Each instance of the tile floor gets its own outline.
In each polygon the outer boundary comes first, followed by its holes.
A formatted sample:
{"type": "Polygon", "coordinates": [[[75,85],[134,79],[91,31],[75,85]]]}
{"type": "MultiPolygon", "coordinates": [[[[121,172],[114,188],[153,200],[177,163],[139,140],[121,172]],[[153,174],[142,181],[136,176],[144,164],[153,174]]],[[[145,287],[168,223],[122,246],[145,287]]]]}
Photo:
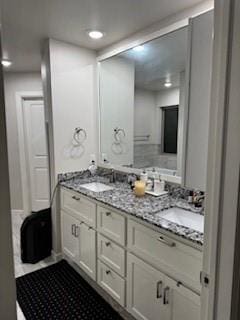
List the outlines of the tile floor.
{"type": "MultiPolygon", "coordinates": [[[[36,264],[26,264],[21,262],[20,241],[20,231],[21,225],[24,219],[24,216],[20,214],[13,214],[12,217],[12,227],[13,243],[14,257],[15,277],[18,277],[37,270],[47,266],[53,263],[54,263],[53,258],[49,258],[40,262],[36,264]]],[[[17,305],[17,310],[18,320],[25,320],[25,318],[18,304],[17,305]]]]}

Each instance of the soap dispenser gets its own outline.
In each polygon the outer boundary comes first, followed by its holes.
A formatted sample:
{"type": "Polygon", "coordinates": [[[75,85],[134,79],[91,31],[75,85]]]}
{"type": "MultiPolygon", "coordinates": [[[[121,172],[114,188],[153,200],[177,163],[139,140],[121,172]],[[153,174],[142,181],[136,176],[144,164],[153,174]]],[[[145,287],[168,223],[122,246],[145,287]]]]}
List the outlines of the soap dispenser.
{"type": "Polygon", "coordinates": [[[159,177],[159,175],[157,174],[155,174],[154,179],[154,192],[157,193],[161,192],[161,183],[159,177]]]}
{"type": "Polygon", "coordinates": [[[160,180],[160,192],[164,192],[165,190],[165,180],[161,179],[161,176],[159,176],[160,180]]]}
{"type": "Polygon", "coordinates": [[[144,169],[143,171],[140,175],[140,180],[144,182],[146,185],[148,178],[148,174],[144,169]]]}
{"type": "Polygon", "coordinates": [[[97,171],[97,167],[95,163],[95,160],[92,160],[90,165],[88,169],[90,172],[93,177],[95,175],[97,171]]]}

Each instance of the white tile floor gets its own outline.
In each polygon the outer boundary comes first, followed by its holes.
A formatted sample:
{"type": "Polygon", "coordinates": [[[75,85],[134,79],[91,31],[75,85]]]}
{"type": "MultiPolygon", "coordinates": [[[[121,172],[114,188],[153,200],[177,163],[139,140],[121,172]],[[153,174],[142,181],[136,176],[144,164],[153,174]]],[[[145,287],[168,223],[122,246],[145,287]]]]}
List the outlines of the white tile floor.
{"type": "MultiPolygon", "coordinates": [[[[20,214],[13,214],[12,217],[12,227],[13,243],[14,257],[15,277],[18,277],[34,271],[38,270],[51,264],[54,263],[53,259],[49,258],[38,263],[34,264],[26,264],[21,262],[20,241],[20,231],[21,225],[24,219],[24,216],[20,214]]],[[[18,304],[17,305],[17,310],[18,320],[25,320],[25,318],[18,304]]]]}

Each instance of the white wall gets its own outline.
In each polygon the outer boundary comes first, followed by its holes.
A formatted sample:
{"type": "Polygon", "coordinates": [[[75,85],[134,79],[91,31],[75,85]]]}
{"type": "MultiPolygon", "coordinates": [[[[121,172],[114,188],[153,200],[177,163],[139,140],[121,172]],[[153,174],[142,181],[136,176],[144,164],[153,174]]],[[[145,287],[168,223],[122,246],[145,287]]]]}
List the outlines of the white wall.
{"type": "Polygon", "coordinates": [[[93,154],[97,155],[98,151],[97,144],[97,117],[96,96],[97,98],[96,83],[97,79],[96,74],[96,55],[94,51],[82,48],[51,39],[49,43],[50,57],[51,91],[52,101],[52,112],[54,143],[55,174],[72,171],[77,171],[87,168],[90,162],[90,155],[93,154]],[[71,155],[72,145],[72,139],[75,127],[81,127],[87,132],[87,140],[83,143],[84,149],[82,156],[76,157],[71,155]]]}
{"type": "MultiPolygon", "coordinates": [[[[42,73],[46,119],[49,134],[51,181],[51,193],[53,194],[57,180],[57,175],[60,173],[77,171],[85,169],[89,166],[90,158],[90,154],[98,155],[98,136],[97,113],[97,88],[96,55],[94,51],[50,39],[46,41],[43,52],[42,63],[42,73]],[[67,152],[70,148],[75,127],[81,127],[85,129],[87,134],[87,139],[84,143],[84,154],[78,158],[71,157],[67,152]]],[[[53,202],[52,209],[53,241],[53,250],[55,254],[60,254],[61,250],[60,210],[59,206],[60,202],[59,193],[57,193],[53,202]]]]}
{"type": "Polygon", "coordinates": [[[135,143],[137,144],[150,143],[156,143],[156,95],[154,91],[139,89],[135,89],[134,112],[134,136],[150,135],[150,139],[145,142],[141,141],[135,143]]]}
{"type": "Polygon", "coordinates": [[[168,89],[159,91],[157,94],[156,99],[156,103],[157,107],[163,107],[177,105],[179,104],[179,88],[171,88],[173,89],[168,89]]]}
{"type": "Polygon", "coordinates": [[[42,91],[41,74],[39,73],[18,73],[8,72],[4,74],[5,97],[6,111],[7,130],[8,150],[9,166],[10,182],[11,204],[11,210],[23,210],[22,189],[21,180],[20,165],[20,161],[18,139],[18,133],[16,111],[16,92],[25,91],[42,91]]]}
{"type": "Polygon", "coordinates": [[[101,94],[100,98],[101,114],[101,152],[107,154],[107,158],[112,164],[128,165],[133,163],[133,132],[134,110],[134,64],[128,60],[120,57],[115,57],[102,62],[101,62],[100,85],[100,90],[101,94]],[[116,127],[124,129],[126,135],[121,145],[117,146],[114,142],[114,129],[116,127]]]}

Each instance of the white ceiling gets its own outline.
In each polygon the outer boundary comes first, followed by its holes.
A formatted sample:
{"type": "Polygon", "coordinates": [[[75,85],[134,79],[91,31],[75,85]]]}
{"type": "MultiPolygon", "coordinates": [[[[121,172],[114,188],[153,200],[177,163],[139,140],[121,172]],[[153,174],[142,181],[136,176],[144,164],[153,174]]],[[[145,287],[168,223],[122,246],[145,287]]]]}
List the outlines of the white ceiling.
{"type": "Polygon", "coordinates": [[[186,27],[151,41],[143,45],[143,51],[139,52],[136,52],[132,49],[120,54],[119,56],[129,59],[135,63],[135,86],[138,88],[155,91],[166,89],[164,85],[165,81],[171,81],[173,87],[178,87],[180,84],[180,73],[186,69],[188,45],[188,28],[186,27]]]}
{"type": "Polygon", "coordinates": [[[10,70],[19,71],[35,71],[40,70],[41,54],[40,56],[42,41],[47,38],[53,38],[78,45],[97,50],[101,49],[122,39],[168,16],[195,5],[203,1],[201,0],[183,0],[179,1],[165,0],[2,0],[1,3],[3,42],[3,51],[4,57],[12,60],[13,64],[10,70]],[[101,40],[95,41],[88,38],[85,32],[86,29],[96,29],[100,29],[106,32],[106,36],[101,40]]]}

